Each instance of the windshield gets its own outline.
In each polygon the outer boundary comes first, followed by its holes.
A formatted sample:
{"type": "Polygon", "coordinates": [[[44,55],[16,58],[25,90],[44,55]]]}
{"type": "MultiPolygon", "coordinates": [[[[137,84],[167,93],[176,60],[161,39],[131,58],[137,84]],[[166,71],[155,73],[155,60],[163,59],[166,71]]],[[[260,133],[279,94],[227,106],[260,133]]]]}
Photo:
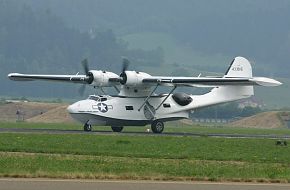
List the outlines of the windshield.
{"type": "Polygon", "coordinates": [[[88,99],[95,100],[95,101],[99,101],[101,99],[97,96],[92,96],[92,95],[88,97],[88,99]]]}

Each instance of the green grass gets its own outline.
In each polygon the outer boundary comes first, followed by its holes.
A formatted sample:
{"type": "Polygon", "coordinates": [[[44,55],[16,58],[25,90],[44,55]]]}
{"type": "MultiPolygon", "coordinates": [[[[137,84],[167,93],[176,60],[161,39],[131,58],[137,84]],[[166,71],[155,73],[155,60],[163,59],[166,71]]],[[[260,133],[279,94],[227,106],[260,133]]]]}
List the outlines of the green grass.
{"type": "Polygon", "coordinates": [[[84,135],[78,134],[67,134],[63,135],[57,134],[10,134],[1,133],[0,138],[0,176],[13,177],[50,177],[75,178],[153,179],[172,180],[210,180],[267,181],[274,181],[287,182],[290,178],[290,147],[275,146],[275,140],[267,139],[235,139],[213,138],[199,137],[201,138],[183,137],[145,136],[101,135],[103,136],[88,134],[84,135]]]}
{"type": "Polygon", "coordinates": [[[65,124],[56,123],[58,124],[50,123],[36,123],[18,122],[0,122],[0,128],[8,128],[31,129],[53,129],[70,130],[81,130],[82,128],[83,127],[79,124],[71,124],[63,123],[65,124]]]}
{"type": "MultiPolygon", "coordinates": [[[[186,133],[197,133],[202,135],[213,134],[251,134],[272,135],[290,135],[290,129],[285,128],[269,129],[244,128],[239,128],[224,126],[204,125],[197,124],[193,125],[181,124],[182,123],[168,122],[170,123],[165,123],[165,127],[164,132],[169,132],[169,133],[173,132],[186,133]]],[[[48,129],[71,130],[83,130],[82,124],[56,124],[38,123],[16,122],[18,123],[6,122],[0,122],[0,128],[11,128],[34,129],[48,129]]],[[[125,127],[123,131],[126,132],[143,132],[147,130],[145,129],[150,129],[150,126],[146,126],[144,127],[125,127]]],[[[111,128],[108,126],[93,126],[93,131],[111,131],[111,128]]]]}
{"type": "Polygon", "coordinates": [[[98,179],[128,179],[163,180],[200,180],[223,181],[250,181],[283,182],[289,182],[290,169],[287,165],[279,164],[252,163],[238,162],[220,162],[193,160],[158,159],[138,158],[133,158],[92,156],[58,155],[28,154],[10,153],[0,154],[1,159],[0,166],[0,176],[5,177],[39,177],[62,178],[75,178],[98,179]]]}
{"type": "Polygon", "coordinates": [[[281,147],[275,145],[276,140],[268,139],[239,139],[217,138],[208,138],[176,137],[154,136],[137,136],[104,135],[60,134],[55,135],[47,134],[14,134],[2,133],[0,136],[0,151],[5,152],[19,152],[42,153],[65,154],[85,155],[106,156],[145,158],[180,159],[203,160],[230,161],[264,162],[275,163],[290,163],[290,147],[281,147]]]}
{"type": "MultiPolygon", "coordinates": [[[[174,123],[169,123],[166,132],[189,132],[202,133],[204,137],[166,136],[136,136],[123,134],[111,133],[104,135],[97,135],[93,133],[76,134],[14,133],[0,133],[0,177],[34,177],[67,178],[106,179],[137,179],[160,180],[201,180],[224,181],[290,182],[290,146],[275,146],[276,139],[245,139],[223,138],[210,138],[205,135],[211,133],[278,134],[289,134],[289,130],[285,129],[266,130],[206,126],[174,126],[174,123]]],[[[82,126],[77,124],[41,124],[19,123],[0,123],[0,128],[33,128],[82,130],[82,126]]],[[[144,127],[127,127],[125,131],[145,131],[144,127]]],[[[110,130],[110,127],[95,127],[95,130],[110,130]]]]}

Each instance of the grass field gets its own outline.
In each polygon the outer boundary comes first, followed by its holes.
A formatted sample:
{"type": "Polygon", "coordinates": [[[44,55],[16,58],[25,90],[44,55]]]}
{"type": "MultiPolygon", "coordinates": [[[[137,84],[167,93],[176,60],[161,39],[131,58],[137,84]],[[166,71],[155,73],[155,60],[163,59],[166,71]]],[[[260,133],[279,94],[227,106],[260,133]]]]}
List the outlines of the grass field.
{"type": "MultiPolygon", "coordinates": [[[[67,178],[112,179],[133,179],[168,180],[197,180],[230,181],[285,182],[290,182],[290,147],[286,146],[275,146],[275,140],[269,139],[244,139],[222,138],[196,137],[141,136],[133,136],[119,135],[115,133],[108,135],[80,134],[31,134],[9,133],[0,133],[0,176],[5,177],[34,177],[67,178]]],[[[16,123],[22,127],[28,127],[30,124],[20,123],[16,123]]],[[[52,124],[41,125],[52,128],[58,126],[52,124]]],[[[207,127],[208,132],[214,131],[219,129],[207,127]]],[[[73,128],[79,125],[69,125],[61,127],[73,128]]],[[[39,127],[40,124],[36,124],[29,127],[39,127]]],[[[227,127],[218,130],[226,131],[227,127]]],[[[6,126],[1,123],[1,127],[6,126]]]]}
{"type": "MultiPolygon", "coordinates": [[[[268,129],[246,128],[241,128],[225,126],[205,125],[196,124],[192,125],[177,123],[173,122],[165,123],[165,127],[164,132],[168,132],[191,133],[197,133],[202,135],[213,134],[251,134],[274,135],[290,135],[290,130],[286,128],[268,129]]],[[[72,130],[83,130],[82,124],[59,124],[39,123],[15,122],[8,123],[10,122],[0,122],[0,128],[13,128],[36,129],[49,129],[72,130]]],[[[133,127],[125,127],[123,131],[126,132],[143,132],[147,130],[145,129],[150,129],[150,126],[140,127],[133,127]]],[[[93,131],[111,131],[111,128],[108,126],[93,126],[93,131]]]]}

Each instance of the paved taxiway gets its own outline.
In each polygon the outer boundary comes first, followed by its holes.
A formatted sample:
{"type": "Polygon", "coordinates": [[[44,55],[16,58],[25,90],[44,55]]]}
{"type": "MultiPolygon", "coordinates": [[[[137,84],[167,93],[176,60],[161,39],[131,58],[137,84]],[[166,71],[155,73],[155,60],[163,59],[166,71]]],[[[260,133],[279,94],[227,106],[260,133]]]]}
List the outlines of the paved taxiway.
{"type": "Polygon", "coordinates": [[[180,133],[172,132],[168,133],[164,132],[161,134],[157,134],[145,132],[127,132],[115,133],[111,131],[95,131],[87,132],[80,130],[74,130],[52,129],[33,129],[13,128],[0,128],[0,133],[5,133],[9,132],[16,133],[38,133],[59,134],[84,134],[105,135],[109,135],[116,134],[121,135],[142,136],[154,136],[158,135],[163,136],[184,136],[199,137],[203,136],[212,137],[236,138],[260,138],[281,139],[290,139],[290,135],[271,135],[251,134],[222,134],[218,133],[216,134],[212,133],[208,134],[200,133],[189,133],[191,132],[184,133],[180,133]]]}
{"type": "Polygon", "coordinates": [[[57,189],[66,190],[78,190],[82,189],[89,190],[137,190],[148,190],[146,189],[155,190],[193,190],[191,189],[198,190],[290,190],[290,184],[264,184],[242,183],[222,183],[200,182],[166,182],[144,181],[96,181],[90,180],[65,180],[43,179],[8,179],[2,178],[4,179],[0,179],[0,190],[53,190],[57,189]]]}

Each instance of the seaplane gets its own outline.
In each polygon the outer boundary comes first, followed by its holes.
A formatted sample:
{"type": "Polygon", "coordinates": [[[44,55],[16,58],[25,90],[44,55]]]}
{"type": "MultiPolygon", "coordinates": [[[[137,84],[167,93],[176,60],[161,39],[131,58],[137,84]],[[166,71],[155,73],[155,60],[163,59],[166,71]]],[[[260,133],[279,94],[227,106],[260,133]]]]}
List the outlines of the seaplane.
{"type": "Polygon", "coordinates": [[[32,81],[36,80],[53,81],[57,81],[89,85],[96,88],[114,87],[117,91],[116,95],[91,95],[86,99],[74,103],[68,106],[67,110],[73,118],[83,124],[84,131],[91,131],[93,126],[111,126],[112,131],[117,132],[121,132],[125,126],[140,126],[151,125],[151,128],[154,133],[161,133],[164,129],[164,122],[188,118],[190,113],[197,109],[219,104],[238,100],[250,97],[254,95],[254,86],[262,86],[269,87],[282,85],[282,83],[274,79],[263,77],[253,77],[251,64],[245,57],[235,57],[223,76],[215,77],[186,77],[164,76],[153,76],[145,72],[133,71],[128,70],[129,60],[123,57],[123,67],[120,76],[112,72],[97,70],[89,70],[87,58],[81,62],[86,74],[64,75],[23,74],[17,73],[12,73],[8,74],[8,78],[15,81],[32,81]],[[205,87],[210,88],[210,91],[201,95],[194,95],[175,91],[180,87],[187,87],[196,88],[205,87]],[[161,86],[166,86],[167,93],[158,94],[156,91],[161,86]]]}

